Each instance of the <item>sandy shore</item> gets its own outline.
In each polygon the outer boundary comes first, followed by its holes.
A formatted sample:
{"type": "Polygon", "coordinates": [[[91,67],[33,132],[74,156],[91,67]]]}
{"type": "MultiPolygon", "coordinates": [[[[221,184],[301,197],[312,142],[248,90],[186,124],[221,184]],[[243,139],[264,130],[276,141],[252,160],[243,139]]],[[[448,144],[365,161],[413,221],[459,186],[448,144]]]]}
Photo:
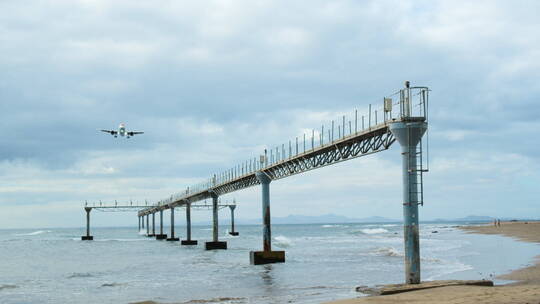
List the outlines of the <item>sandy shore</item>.
{"type": "MultiPolygon", "coordinates": [[[[515,304],[519,303],[540,304],[540,255],[536,261],[536,265],[515,271],[511,273],[503,275],[498,278],[502,279],[519,281],[512,284],[492,287],[462,286],[442,287],[438,288],[415,291],[399,294],[383,296],[367,297],[329,302],[333,304],[374,303],[442,303],[454,304],[463,303],[479,304],[483,303],[496,304],[515,304]]],[[[479,226],[462,227],[462,229],[470,233],[493,234],[498,234],[513,237],[523,241],[540,243],[540,222],[531,222],[527,223],[519,222],[503,222],[500,227],[488,226],[479,226]]]]}

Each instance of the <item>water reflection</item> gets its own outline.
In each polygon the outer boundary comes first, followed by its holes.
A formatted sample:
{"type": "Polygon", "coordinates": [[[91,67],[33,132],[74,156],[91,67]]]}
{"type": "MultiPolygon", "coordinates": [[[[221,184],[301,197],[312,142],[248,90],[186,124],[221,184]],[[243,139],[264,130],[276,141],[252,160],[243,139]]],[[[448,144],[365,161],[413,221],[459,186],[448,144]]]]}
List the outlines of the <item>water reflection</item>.
{"type": "Polygon", "coordinates": [[[264,284],[264,286],[269,287],[273,286],[274,282],[274,277],[273,279],[272,272],[273,268],[272,265],[268,264],[263,266],[264,270],[260,272],[260,275],[264,284]]]}

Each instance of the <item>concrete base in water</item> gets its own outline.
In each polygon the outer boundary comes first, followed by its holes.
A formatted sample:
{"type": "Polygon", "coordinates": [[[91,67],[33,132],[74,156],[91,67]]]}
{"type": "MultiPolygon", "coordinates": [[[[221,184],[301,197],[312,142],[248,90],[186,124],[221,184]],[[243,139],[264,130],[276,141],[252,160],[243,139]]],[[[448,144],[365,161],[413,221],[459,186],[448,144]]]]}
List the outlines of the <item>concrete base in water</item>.
{"type": "Polygon", "coordinates": [[[218,241],[216,242],[206,242],[205,245],[205,249],[208,250],[225,249],[227,249],[227,242],[223,241],[218,241]]]}
{"type": "Polygon", "coordinates": [[[93,240],[93,236],[83,236],[82,235],[81,240],[93,240]]]}
{"type": "Polygon", "coordinates": [[[196,240],[182,240],[181,243],[181,245],[197,245],[198,243],[198,241],[196,240]]]}
{"type": "Polygon", "coordinates": [[[174,238],[168,238],[165,240],[170,241],[179,241],[180,239],[176,237],[174,238]]]}
{"type": "Polygon", "coordinates": [[[167,239],[167,234],[156,234],[155,236],[157,240],[163,240],[167,239]]]}
{"type": "Polygon", "coordinates": [[[149,237],[153,237],[156,235],[152,234],[148,234],[145,236],[149,237]]]}
{"type": "Polygon", "coordinates": [[[257,265],[273,263],[281,263],[285,262],[285,251],[251,251],[250,254],[250,264],[253,265],[257,265]]]}
{"type": "Polygon", "coordinates": [[[238,236],[239,234],[239,232],[229,232],[230,235],[234,236],[238,236]]]}

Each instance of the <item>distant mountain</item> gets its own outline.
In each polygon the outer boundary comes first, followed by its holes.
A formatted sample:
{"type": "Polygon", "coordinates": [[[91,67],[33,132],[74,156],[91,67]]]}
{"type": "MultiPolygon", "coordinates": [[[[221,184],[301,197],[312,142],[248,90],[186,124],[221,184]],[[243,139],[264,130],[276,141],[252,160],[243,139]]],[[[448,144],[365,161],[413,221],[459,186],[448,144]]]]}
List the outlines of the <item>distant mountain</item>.
{"type": "Polygon", "coordinates": [[[495,218],[488,216],[484,216],[470,215],[462,218],[450,219],[441,219],[439,218],[432,221],[449,222],[490,222],[494,220],[495,218]]]}

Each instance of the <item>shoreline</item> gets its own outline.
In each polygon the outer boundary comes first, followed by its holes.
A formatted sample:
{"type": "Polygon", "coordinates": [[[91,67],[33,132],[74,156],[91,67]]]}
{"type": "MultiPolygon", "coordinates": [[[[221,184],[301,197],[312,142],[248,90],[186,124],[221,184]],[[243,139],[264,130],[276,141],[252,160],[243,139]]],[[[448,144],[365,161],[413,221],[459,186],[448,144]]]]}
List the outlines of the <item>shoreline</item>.
{"type": "MultiPolygon", "coordinates": [[[[534,243],[540,243],[540,222],[503,222],[499,228],[492,225],[480,226],[465,226],[459,228],[469,233],[482,234],[502,235],[513,238],[519,241],[534,243]]],[[[512,285],[531,284],[535,283],[540,284],[540,255],[537,255],[533,261],[529,261],[534,265],[514,270],[508,273],[497,276],[497,279],[517,281],[503,286],[512,285]]]]}
{"type": "MultiPolygon", "coordinates": [[[[497,304],[504,304],[530,303],[540,304],[540,255],[530,262],[534,265],[514,270],[508,273],[497,276],[497,279],[516,281],[508,284],[491,287],[467,286],[452,286],[421,290],[383,296],[371,296],[326,302],[328,304],[340,304],[373,303],[377,304],[390,303],[417,303],[478,304],[482,303],[497,304]]],[[[500,228],[493,225],[479,226],[464,226],[458,228],[468,233],[481,234],[495,234],[514,238],[520,241],[540,244],[540,222],[502,222],[500,228]]]]}

